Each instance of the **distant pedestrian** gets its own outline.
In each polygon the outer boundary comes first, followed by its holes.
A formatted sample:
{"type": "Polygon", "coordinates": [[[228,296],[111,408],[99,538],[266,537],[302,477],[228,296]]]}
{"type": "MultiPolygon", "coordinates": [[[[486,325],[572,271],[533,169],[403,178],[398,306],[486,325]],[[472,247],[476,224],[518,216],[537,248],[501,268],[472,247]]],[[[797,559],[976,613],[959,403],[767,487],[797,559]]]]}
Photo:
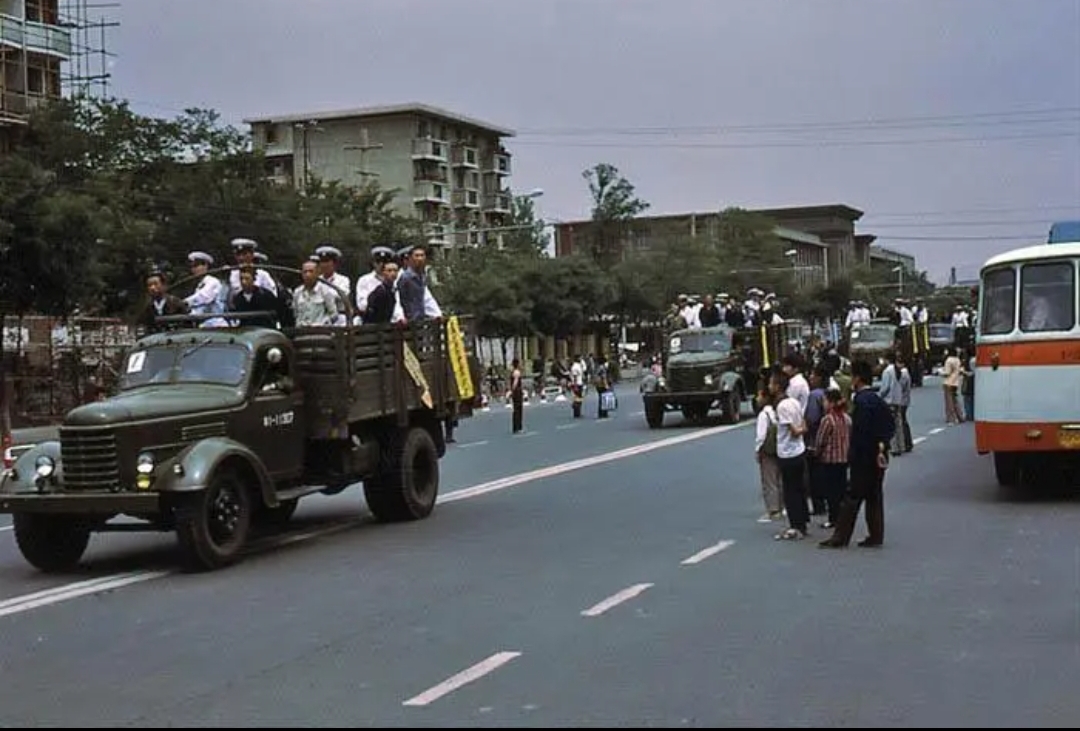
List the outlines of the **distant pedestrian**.
{"type": "Polygon", "coordinates": [[[524,393],[523,375],[520,366],[520,360],[516,358],[512,360],[511,368],[510,396],[512,407],[512,433],[517,434],[523,431],[523,415],[524,393]]]}

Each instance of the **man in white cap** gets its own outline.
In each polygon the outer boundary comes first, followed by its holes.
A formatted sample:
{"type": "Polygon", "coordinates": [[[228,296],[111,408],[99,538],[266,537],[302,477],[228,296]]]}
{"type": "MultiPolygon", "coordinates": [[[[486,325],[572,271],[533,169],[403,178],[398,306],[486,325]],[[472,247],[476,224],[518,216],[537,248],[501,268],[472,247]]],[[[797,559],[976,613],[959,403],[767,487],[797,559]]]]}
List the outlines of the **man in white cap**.
{"type": "Polygon", "coordinates": [[[761,324],[760,316],[761,306],[761,300],[764,295],[763,291],[756,287],[750,287],[746,293],[746,299],[743,304],[744,316],[748,326],[756,326],[761,324]]]}
{"type": "Polygon", "coordinates": [[[371,253],[372,270],[357,279],[355,294],[356,317],[354,319],[354,324],[361,324],[372,292],[376,290],[383,282],[382,270],[385,263],[393,260],[396,264],[397,256],[392,248],[382,245],[371,248],[371,253]]]}
{"type": "Polygon", "coordinates": [[[351,281],[349,277],[336,271],[336,267],[342,256],[342,252],[336,247],[326,244],[318,246],[314,253],[318,260],[320,273],[320,280],[331,285],[334,292],[338,297],[340,315],[335,321],[336,325],[343,326],[347,324],[347,313],[346,301],[351,295],[351,281]]]}
{"type": "MultiPolygon", "coordinates": [[[[236,295],[241,290],[240,275],[239,267],[248,266],[254,266],[256,253],[258,248],[257,242],[249,238],[233,238],[230,243],[233,250],[238,268],[230,272],[229,281],[229,297],[236,295]]],[[[255,285],[269,291],[276,297],[278,296],[278,287],[276,282],[265,269],[256,269],[256,276],[255,285]]]]}
{"type": "MultiPolygon", "coordinates": [[[[207,272],[214,262],[213,257],[203,251],[193,251],[188,254],[188,260],[193,276],[201,278],[194,292],[185,299],[191,314],[220,314],[224,313],[227,291],[221,280],[207,272]]],[[[199,327],[222,327],[228,325],[224,318],[211,318],[204,321],[199,327]]]]}

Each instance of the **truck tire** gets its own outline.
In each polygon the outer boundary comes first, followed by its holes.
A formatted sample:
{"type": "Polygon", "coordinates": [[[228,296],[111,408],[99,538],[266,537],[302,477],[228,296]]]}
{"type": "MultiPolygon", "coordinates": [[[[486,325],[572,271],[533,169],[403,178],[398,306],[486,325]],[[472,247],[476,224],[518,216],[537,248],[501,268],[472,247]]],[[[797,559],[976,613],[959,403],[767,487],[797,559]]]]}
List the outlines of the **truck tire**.
{"type": "Polygon", "coordinates": [[[412,521],[428,517],[435,507],[439,485],[439,464],[436,444],[428,430],[420,427],[394,430],[381,445],[379,473],[371,479],[364,480],[364,495],[368,507],[377,520],[384,522],[412,521]]]}
{"type": "Polygon", "coordinates": [[[15,538],[20,551],[28,563],[43,572],[50,573],[68,570],[75,567],[82,558],[90,538],[90,527],[86,521],[74,516],[15,513],[13,517],[15,538]]]}
{"type": "Polygon", "coordinates": [[[664,416],[664,409],[663,404],[657,401],[649,401],[645,407],[645,416],[647,424],[650,429],[658,429],[663,426],[664,416]]]}
{"type": "Polygon", "coordinates": [[[176,531],[184,565],[190,570],[210,570],[226,566],[238,560],[246,544],[252,523],[255,506],[249,489],[233,470],[223,470],[215,473],[206,489],[198,492],[181,496],[181,502],[176,511],[176,531]]]}

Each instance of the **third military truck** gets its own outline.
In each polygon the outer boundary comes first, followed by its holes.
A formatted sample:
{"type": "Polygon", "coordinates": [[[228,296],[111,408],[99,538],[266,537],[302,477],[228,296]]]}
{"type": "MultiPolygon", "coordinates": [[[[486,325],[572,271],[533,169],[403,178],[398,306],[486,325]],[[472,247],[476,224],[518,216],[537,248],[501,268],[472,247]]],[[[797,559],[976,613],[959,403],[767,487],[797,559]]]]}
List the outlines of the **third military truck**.
{"type": "Polygon", "coordinates": [[[666,411],[680,411],[687,420],[703,420],[713,408],[718,408],[727,422],[737,422],[741,416],[742,404],[749,394],[745,378],[745,358],[739,342],[739,332],[727,326],[722,325],[713,327],[680,329],[667,336],[665,365],[662,376],[646,378],[642,384],[645,417],[650,428],[661,428],[666,411]]]}
{"type": "Polygon", "coordinates": [[[439,485],[439,459],[445,452],[443,420],[469,415],[478,369],[455,318],[400,327],[376,325],[279,329],[245,326],[240,316],[232,328],[207,328],[178,321],[178,329],[145,336],[124,357],[118,391],[109,398],[78,407],[67,414],[59,430],[59,440],[40,443],[22,455],[0,485],[0,512],[13,514],[15,539],[26,560],[43,571],[67,570],[81,559],[93,531],[132,530],[175,530],[183,558],[194,569],[213,569],[240,558],[254,526],[287,520],[302,497],[316,493],[334,494],[361,480],[368,508],[381,521],[405,521],[426,518],[435,506],[439,485]],[[110,522],[115,516],[128,516],[136,521],[110,522]]]}

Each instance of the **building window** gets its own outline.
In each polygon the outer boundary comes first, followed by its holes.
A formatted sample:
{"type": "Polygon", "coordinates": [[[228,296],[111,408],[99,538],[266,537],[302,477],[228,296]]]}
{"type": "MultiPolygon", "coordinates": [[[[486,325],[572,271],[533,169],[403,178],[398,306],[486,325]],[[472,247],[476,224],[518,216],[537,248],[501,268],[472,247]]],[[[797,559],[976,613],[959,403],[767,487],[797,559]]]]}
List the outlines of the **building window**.
{"type": "Polygon", "coordinates": [[[265,140],[267,145],[273,145],[277,143],[277,129],[276,125],[268,125],[265,130],[265,140]]]}
{"type": "Polygon", "coordinates": [[[430,125],[428,121],[424,120],[420,120],[418,123],[417,132],[417,137],[421,139],[430,137],[431,133],[430,125]]]}

